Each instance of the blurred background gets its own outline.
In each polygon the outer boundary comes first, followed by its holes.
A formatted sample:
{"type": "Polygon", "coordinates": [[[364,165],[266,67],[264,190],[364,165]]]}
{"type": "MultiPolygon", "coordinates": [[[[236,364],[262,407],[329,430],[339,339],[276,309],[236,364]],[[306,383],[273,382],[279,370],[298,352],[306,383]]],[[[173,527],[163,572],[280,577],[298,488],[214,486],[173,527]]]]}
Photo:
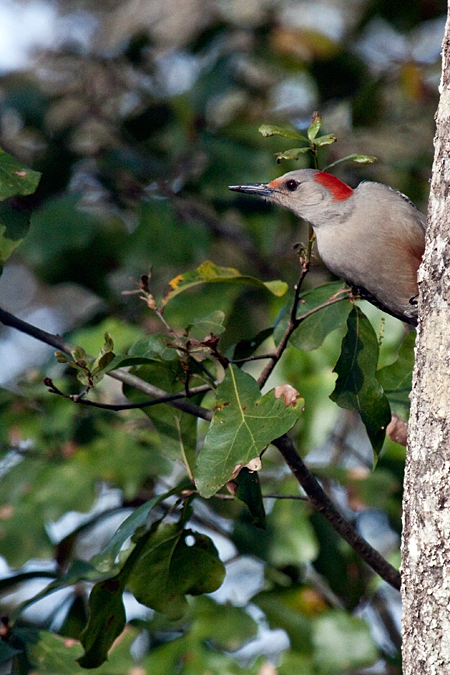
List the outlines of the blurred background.
{"type": "MultiPolygon", "coordinates": [[[[134,289],[133,280],[152,269],[151,289],[159,299],[171,278],[209,259],[265,281],[282,278],[292,289],[300,269],[294,244],[307,241],[308,228],[289,213],[228,190],[226,186],[246,182],[266,182],[287,171],[312,165],[309,155],[277,165],[274,154],[296,144],[287,138],[263,138],[257,131],[262,123],[308,128],[314,110],[323,115],[323,133],[335,133],[339,141],[319,151],[320,167],[353,153],[377,156],[375,165],[339,164],[333,172],[354,187],[362,180],[377,180],[403,191],[426,213],[446,11],[444,0],[245,0],[69,0],[56,2],[0,0],[0,147],[43,174],[37,193],[19,203],[33,212],[30,232],[4,269],[0,281],[0,306],[31,323],[98,353],[106,329],[122,352],[145,332],[162,331],[158,321],[137,296],[121,294],[134,289]]],[[[221,552],[230,574],[214,601],[241,606],[259,624],[259,636],[217,672],[270,672],[336,675],[342,672],[399,673],[399,599],[395,592],[374,580],[320,519],[299,503],[268,506],[272,519],[264,550],[241,510],[222,502],[198,513],[198,527],[208,527],[223,537],[221,552]],[[269,584],[272,595],[249,607],[250,599],[269,584]],[[361,645],[362,657],[344,660],[361,645]],[[351,621],[363,617],[367,632],[351,621]]],[[[46,393],[41,378],[61,374],[49,348],[6,327],[0,332],[2,436],[0,547],[6,577],[13,567],[26,570],[58,565],[57,545],[93,511],[123,510],[151,496],[162,474],[173,480],[174,469],[154,428],[133,412],[117,417],[71,407],[46,393]],[[148,467],[148,447],[152,447],[152,466],[148,467]],[[89,462],[79,454],[88,450],[89,462]]],[[[398,564],[404,448],[389,442],[374,474],[370,471],[372,452],[364,432],[353,414],[338,410],[329,399],[342,333],[334,332],[316,352],[290,349],[269,383],[291,382],[306,399],[305,415],[295,432],[298,446],[346,514],[373,544],[398,564]]],[[[164,316],[176,330],[185,327],[195,312],[201,317],[218,308],[226,313],[223,351],[273,324],[286,302],[257,289],[212,284],[172,300],[164,316]]],[[[381,339],[381,366],[393,360],[405,332],[401,323],[362,303],[381,339]]],[[[79,595],[68,595],[58,604],[34,610],[27,621],[69,636],[62,628],[79,595]]],[[[134,612],[144,622],[147,640],[137,651],[143,671],[152,647],[177,642],[167,626],[150,627],[148,615],[134,612]]],[[[276,477],[276,491],[297,491],[274,454],[268,461],[267,493],[276,477]]],[[[316,257],[304,288],[312,288],[332,278],[316,257]]],[[[109,381],[101,391],[105,401],[117,401],[120,390],[109,381]]],[[[201,670],[163,669],[154,672],[216,672],[206,655],[201,670]]],[[[222,655],[242,645],[217,639],[222,655]]],[[[208,612],[197,604],[194,623],[208,612]]],[[[109,535],[121,519],[109,522],[109,535]]]]}

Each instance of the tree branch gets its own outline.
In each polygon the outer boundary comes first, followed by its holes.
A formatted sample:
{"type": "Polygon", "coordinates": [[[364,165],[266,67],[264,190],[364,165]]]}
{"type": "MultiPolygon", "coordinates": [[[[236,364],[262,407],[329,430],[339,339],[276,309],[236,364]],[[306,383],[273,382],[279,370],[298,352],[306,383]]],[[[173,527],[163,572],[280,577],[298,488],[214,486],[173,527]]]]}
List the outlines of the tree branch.
{"type": "MultiPolygon", "coordinates": [[[[70,355],[72,346],[64,340],[61,336],[51,334],[28,323],[18,318],[6,311],[0,308],[0,322],[17,330],[70,355]]],[[[107,373],[107,375],[125,384],[127,384],[145,393],[154,399],[165,398],[171,396],[167,392],[146,382],[135,375],[121,369],[107,373]]],[[[167,403],[181,410],[206,420],[212,419],[212,411],[185,400],[172,400],[167,403]]]]}
{"type": "Polygon", "coordinates": [[[108,404],[90,400],[84,397],[86,391],[79,394],[67,394],[58,389],[50,378],[45,378],[44,383],[48,388],[50,393],[53,393],[69,400],[74,403],[78,403],[88,406],[115,412],[136,409],[141,409],[165,403],[171,403],[194,396],[199,393],[205,393],[211,390],[211,386],[204,385],[174,394],[168,394],[167,396],[156,398],[138,403],[116,404],[108,404]]]}
{"type": "Polygon", "coordinates": [[[353,526],[343,517],[323,490],[318,482],[307,468],[297,452],[292,441],[286,434],[272,442],[279,450],[295,477],[306,493],[312,506],[325,517],[339,535],[348,542],[355,551],[379,576],[396,589],[400,591],[401,581],[400,573],[389,563],[362,537],[358,534],[353,526]]]}
{"type": "MultiPolygon", "coordinates": [[[[357,533],[353,526],[342,516],[298,455],[290,438],[285,435],[273,441],[273,445],[277,447],[296,478],[304,490],[312,506],[325,517],[338,534],[343,537],[366,563],[388,583],[396,589],[400,589],[400,573],[393,567],[357,533]]],[[[212,420],[213,412],[185,400],[169,400],[173,397],[163,390],[147,383],[135,375],[122,370],[106,373],[111,377],[130,385],[156,399],[164,399],[167,403],[188,413],[207,420],[212,420]]],[[[3,324],[14,328],[66,353],[70,354],[72,346],[59,336],[48,333],[16,317],[0,308],[0,320],[3,324]]],[[[295,320],[300,322],[308,316],[321,308],[321,306],[295,320]]],[[[327,306],[342,299],[335,297],[322,306],[327,306]]],[[[198,393],[207,388],[199,387],[190,392],[198,393]]],[[[294,305],[296,311],[298,303],[294,305]]],[[[291,317],[296,315],[291,312],[291,317]]]]}

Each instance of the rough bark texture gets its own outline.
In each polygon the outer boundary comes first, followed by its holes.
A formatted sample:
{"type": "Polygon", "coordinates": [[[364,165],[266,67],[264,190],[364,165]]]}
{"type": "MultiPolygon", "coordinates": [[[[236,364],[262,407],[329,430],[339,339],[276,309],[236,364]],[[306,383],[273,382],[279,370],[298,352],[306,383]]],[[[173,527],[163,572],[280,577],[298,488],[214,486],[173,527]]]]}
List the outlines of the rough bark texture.
{"type": "Polygon", "coordinates": [[[403,645],[404,675],[450,674],[450,22],[448,17],[443,45],[443,63],[440,102],[436,118],[435,154],[430,199],[426,249],[419,275],[421,295],[419,314],[422,318],[418,330],[409,435],[409,442],[404,489],[404,525],[402,549],[403,645]]]}

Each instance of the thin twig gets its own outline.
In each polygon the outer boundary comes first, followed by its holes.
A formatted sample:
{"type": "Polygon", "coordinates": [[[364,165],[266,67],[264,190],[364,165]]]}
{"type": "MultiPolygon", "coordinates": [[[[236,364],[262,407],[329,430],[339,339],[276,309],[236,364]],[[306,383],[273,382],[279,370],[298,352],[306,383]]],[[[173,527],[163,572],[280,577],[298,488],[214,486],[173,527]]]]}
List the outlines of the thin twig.
{"type": "MultiPolygon", "coordinates": [[[[60,336],[51,334],[28,323],[18,318],[6,311],[0,308],[0,322],[55,348],[70,355],[73,346],[68,343],[60,336]]],[[[146,382],[137,376],[120,369],[107,373],[107,375],[123,383],[133,387],[145,393],[149,396],[156,399],[163,398],[170,396],[167,392],[146,382]]],[[[169,402],[170,405],[193,415],[211,421],[213,412],[191,402],[182,399],[169,402]]]]}
{"type": "Polygon", "coordinates": [[[271,357],[271,361],[263,370],[258,380],[258,383],[261,389],[266,382],[285,350],[292,333],[310,316],[321,310],[347,298],[351,292],[351,289],[344,289],[325,302],[312,309],[299,317],[296,316],[297,311],[300,300],[299,291],[299,284],[304,280],[303,272],[296,287],[296,291],[293,304],[291,308],[289,322],[285,332],[274,353],[271,357]]]}
{"type": "Polygon", "coordinates": [[[258,384],[261,390],[262,389],[279,360],[287,345],[288,340],[294,329],[294,325],[296,318],[297,309],[299,304],[301,287],[309,269],[310,262],[309,259],[304,260],[301,273],[296,285],[293,303],[290,312],[289,323],[284,335],[277,348],[274,354],[271,358],[271,362],[266,365],[258,379],[258,384]]]}
{"type": "Polygon", "coordinates": [[[284,499],[289,500],[293,500],[304,501],[309,502],[309,498],[301,495],[295,495],[275,494],[263,494],[261,495],[263,499],[278,499],[282,500],[284,499]]]}
{"type": "Polygon", "coordinates": [[[185,391],[170,395],[137,403],[117,404],[109,404],[93,401],[84,397],[85,392],[78,394],[67,394],[58,389],[50,378],[45,378],[44,383],[49,389],[50,392],[61,396],[73,402],[88,406],[116,412],[134,409],[140,409],[157,405],[164,403],[171,403],[178,400],[192,397],[200,393],[205,393],[212,390],[209,385],[204,385],[191,389],[186,393],[185,391]]]}
{"type": "Polygon", "coordinates": [[[272,353],[268,353],[270,354],[255,355],[251,355],[251,356],[239,359],[230,359],[230,363],[234,364],[236,365],[253,361],[257,360],[274,359],[276,354],[272,353]]]}
{"type": "Polygon", "coordinates": [[[323,490],[318,482],[308,469],[298,454],[291,439],[286,434],[271,442],[279,450],[295,477],[306,493],[310,502],[315,509],[323,515],[341,537],[346,540],[355,551],[379,576],[396,589],[400,590],[401,580],[400,573],[389,563],[362,537],[357,533],[355,529],[341,514],[323,490]]]}

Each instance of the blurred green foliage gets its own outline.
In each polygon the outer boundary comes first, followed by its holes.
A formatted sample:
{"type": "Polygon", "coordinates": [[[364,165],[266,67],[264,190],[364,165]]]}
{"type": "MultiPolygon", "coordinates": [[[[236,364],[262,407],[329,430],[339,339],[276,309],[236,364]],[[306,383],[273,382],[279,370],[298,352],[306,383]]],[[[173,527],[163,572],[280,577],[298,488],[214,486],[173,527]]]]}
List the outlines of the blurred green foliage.
{"type": "MultiPolygon", "coordinates": [[[[110,332],[116,359],[107,367],[127,362],[137,376],[171,394],[183,390],[183,378],[196,387],[224,374],[205,341],[211,331],[220,338],[217,349],[223,360],[270,353],[284,333],[293,296],[268,292],[279,279],[293,289],[301,270],[294,244],[308,241],[308,228],[291,214],[227,190],[227,185],[267,181],[285,171],[312,165],[313,156],[304,152],[277,167],[275,155],[292,147],[291,138],[260,136],[261,123],[292,128],[304,136],[314,110],[323,113],[322,135],[335,134],[339,141],[316,148],[321,168],[351,154],[378,156],[376,165],[337,164],[335,174],[352,185],[363,179],[383,181],[402,191],[425,210],[440,67],[437,54],[421,58],[417,42],[445,16],[445,2],[353,2],[348,12],[332,1],[315,3],[152,0],[133,13],[133,3],[84,2],[99,22],[97,39],[86,51],[75,43],[40,54],[29,69],[0,76],[0,160],[16,157],[12,170],[43,173],[35,193],[14,187],[0,210],[3,262],[25,236],[9,262],[31,273],[36,290],[24,299],[21,285],[0,292],[1,304],[24,317],[43,305],[64,316],[67,341],[95,357],[110,332]],[[196,283],[204,261],[239,272],[240,283],[196,283]],[[151,308],[169,297],[162,320],[151,308]],[[149,291],[134,293],[145,275],[149,291]]],[[[83,406],[46,390],[44,376],[69,396],[83,390],[74,370],[55,365],[54,358],[30,370],[26,346],[21,377],[0,392],[0,553],[6,562],[3,577],[0,663],[18,673],[74,675],[85,671],[76,660],[100,673],[170,675],[277,672],[281,675],[340,675],[378,662],[379,673],[400,673],[395,603],[355,553],[304,500],[273,498],[303,495],[273,446],[268,447],[258,477],[266,511],[266,530],[250,490],[204,500],[191,490],[196,455],[206,435],[208,455],[214,459],[215,442],[207,422],[167,405],[115,412],[83,406]],[[128,585],[150,609],[136,608],[128,591],[124,595],[128,622],[123,633],[122,590],[128,585]],[[228,572],[224,587],[212,596],[195,595],[220,586],[222,570],[216,547],[228,572]],[[259,562],[260,581],[244,576],[247,561],[259,562]],[[136,549],[144,553],[132,576],[130,559],[136,549]],[[40,592],[39,601],[22,611],[22,604],[40,592]],[[285,630],[281,646],[270,630],[285,630]],[[382,637],[374,638],[373,625],[382,625],[382,637]],[[180,613],[167,611],[174,601],[180,613]],[[89,617],[88,595],[94,585],[89,617]]],[[[347,516],[391,560],[398,558],[404,449],[387,439],[372,473],[370,443],[356,413],[341,410],[329,399],[351,304],[344,300],[313,316],[298,329],[268,385],[292,384],[306,403],[291,434],[299,450],[347,516]]],[[[380,345],[378,380],[393,410],[406,420],[414,335],[405,336],[400,323],[361,302],[372,323],[371,343],[380,345]]],[[[340,287],[315,256],[303,288],[303,311],[319,305],[340,287]]],[[[119,383],[106,376],[88,395],[97,403],[125,403],[119,383]]],[[[238,377],[258,377],[262,367],[257,359],[247,364],[238,377]]],[[[202,393],[190,402],[212,409],[213,397],[202,393]]],[[[125,386],[127,398],[136,403],[150,397],[125,386]]],[[[231,455],[224,475],[244,458],[231,455]]],[[[17,339],[5,332],[1,348],[17,339]]],[[[216,475],[214,490],[224,484],[216,475]]]]}

